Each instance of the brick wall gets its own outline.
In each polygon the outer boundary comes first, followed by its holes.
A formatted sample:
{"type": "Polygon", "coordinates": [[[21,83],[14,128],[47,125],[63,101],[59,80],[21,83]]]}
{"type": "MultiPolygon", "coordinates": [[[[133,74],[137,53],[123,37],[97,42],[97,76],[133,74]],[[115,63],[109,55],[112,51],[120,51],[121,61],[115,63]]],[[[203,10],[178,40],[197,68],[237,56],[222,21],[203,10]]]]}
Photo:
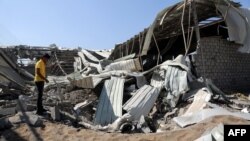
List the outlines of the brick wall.
{"type": "Polygon", "coordinates": [[[244,91],[250,91],[250,54],[241,53],[236,50],[241,46],[234,43],[229,42],[226,40],[219,37],[207,37],[201,39],[201,44],[199,49],[197,49],[197,54],[195,57],[195,62],[196,70],[199,76],[204,76],[213,80],[216,85],[223,90],[244,91]],[[204,60],[204,70],[202,63],[202,55],[204,60]],[[203,54],[200,54],[202,50],[203,54]]]}

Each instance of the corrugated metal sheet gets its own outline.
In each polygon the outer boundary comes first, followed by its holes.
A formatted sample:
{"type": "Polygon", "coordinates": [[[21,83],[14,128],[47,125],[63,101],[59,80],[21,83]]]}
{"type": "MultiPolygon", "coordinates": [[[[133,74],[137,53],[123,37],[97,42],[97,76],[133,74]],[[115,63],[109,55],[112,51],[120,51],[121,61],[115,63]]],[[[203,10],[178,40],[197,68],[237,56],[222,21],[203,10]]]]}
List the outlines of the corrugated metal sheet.
{"type": "Polygon", "coordinates": [[[140,62],[138,58],[134,59],[132,59],[124,61],[116,62],[111,64],[106,67],[105,71],[120,70],[125,70],[134,71],[138,71],[142,70],[142,68],[140,62]]]}
{"type": "Polygon", "coordinates": [[[123,95],[124,85],[125,79],[117,77],[111,77],[111,80],[106,80],[103,88],[101,94],[97,109],[94,121],[95,124],[106,125],[111,123],[117,119],[117,118],[122,116],[122,105],[123,95]]]}
{"type": "Polygon", "coordinates": [[[133,96],[134,97],[130,98],[123,106],[123,109],[127,111],[132,116],[134,120],[139,120],[142,115],[147,116],[150,111],[152,108],[159,94],[160,90],[149,85],[145,85],[139,89],[133,96]]]}

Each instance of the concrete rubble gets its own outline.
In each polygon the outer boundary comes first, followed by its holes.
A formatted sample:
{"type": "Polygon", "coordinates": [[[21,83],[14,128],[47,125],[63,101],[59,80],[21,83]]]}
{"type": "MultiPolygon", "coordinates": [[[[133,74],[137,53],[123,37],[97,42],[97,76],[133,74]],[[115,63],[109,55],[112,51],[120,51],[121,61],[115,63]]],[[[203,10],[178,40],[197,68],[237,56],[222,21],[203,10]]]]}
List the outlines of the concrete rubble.
{"type": "MultiPolygon", "coordinates": [[[[168,21],[168,12],[178,15],[181,12],[175,7],[182,7],[185,3],[179,3],[174,6],[159,14],[153,25],[148,28],[145,37],[144,47],[140,51],[134,48],[127,50],[123,49],[123,44],[116,46],[112,52],[108,51],[93,51],[85,49],[80,49],[66,50],[55,47],[45,48],[40,48],[21,46],[0,49],[0,125],[0,129],[10,128],[10,125],[14,126],[21,123],[26,123],[33,126],[42,126],[44,121],[50,121],[80,128],[85,128],[109,132],[136,133],[146,133],[159,132],[178,129],[179,128],[186,128],[212,117],[229,115],[250,121],[250,116],[249,112],[250,104],[249,96],[245,96],[244,100],[242,100],[243,94],[239,96],[235,93],[230,95],[224,91],[217,79],[211,79],[207,73],[197,73],[200,69],[195,59],[194,59],[200,46],[194,40],[198,38],[190,38],[188,45],[196,45],[183,53],[184,45],[181,44],[183,48],[173,47],[172,44],[179,45],[177,38],[183,38],[182,34],[179,30],[174,34],[175,38],[171,36],[165,35],[168,39],[166,48],[160,47],[167,41],[157,40],[162,34],[153,32],[155,28],[160,26],[168,21]],[[25,66],[19,65],[13,56],[17,56],[14,52],[15,50],[20,56],[33,58],[47,52],[53,56],[48,65],[49,79],[50,83],[46,84],[44,90],[43,103],[48,111],[45,117],[35,116],[36,100],[37,95],[32,80],[33,74],[30,70],[30,66],[34,67],[34,62],[25,66]],[[4,54],[9,50],[13,51],[12,54],[4,54]],[[156,46],[159,42],[160,48],[151,48],[156,46]],[[151,38],[157,41],[151,41],[151,38]]],[[[196,140],[222,140],[222,136],[216,136],[218,131],[221,135],[223,125],[220,125],[209,132],[204,133],[202,137],[196,140]]],[[[219,20],[200,27],[203,36],[209,36],[207,31],[223,21],[219,20]]],[[[207,3],[202,0],[198,0],[197,6],[202,8],[200,2],[207,3]]],[[[206,18],[201,18],[204,19],[211,17],[204,13],[206,18]]],[[[205,65],[207,60],[204,59],[202,65],[205,65]]],[[[135,36],[133,40],[137,41],[138,36],[135,36]]],[[[134,43],[138,45],[142,47],[142,43],[134,43]]],[[[201,69],[202,72],[206,72],[206,70],[201,69]]],[[[189,1],[189,5],[194,6],[189,1]]],[[[224,77],[217,76],[219,79],[224,77]]]]}

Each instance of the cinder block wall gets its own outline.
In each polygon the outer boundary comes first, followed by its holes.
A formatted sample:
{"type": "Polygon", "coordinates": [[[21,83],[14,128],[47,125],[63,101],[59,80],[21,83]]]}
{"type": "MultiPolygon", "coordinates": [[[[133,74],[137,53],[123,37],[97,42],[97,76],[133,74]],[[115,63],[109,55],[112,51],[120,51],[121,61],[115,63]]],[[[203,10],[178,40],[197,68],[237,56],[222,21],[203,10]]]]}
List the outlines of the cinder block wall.
{"type": "Polygon", "coordinates": [[[216,85],[223,90],[236,91],[250,91],[250,54],[241,53],[237,51],[240,45],[230,42],[225,39],[221,39],[220,37],[207,37],[201,39],[200,47],[197,51],[197,55],[195,57],[195,62],[196,70],[199,76],[204,76],[207,78],[211,78],[216,85]],[[202,63],[202,55],[204,60],[204,69],[202,63]],[[200,53],[203,52],[203,54],[200,53]]]}

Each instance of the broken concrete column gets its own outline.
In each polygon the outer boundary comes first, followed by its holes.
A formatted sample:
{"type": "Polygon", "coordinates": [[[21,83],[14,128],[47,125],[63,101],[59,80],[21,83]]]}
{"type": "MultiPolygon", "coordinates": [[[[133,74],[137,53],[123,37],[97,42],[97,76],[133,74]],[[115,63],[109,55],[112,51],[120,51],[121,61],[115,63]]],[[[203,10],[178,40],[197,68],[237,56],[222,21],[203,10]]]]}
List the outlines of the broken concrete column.
{"type": "Polygon", "coordinates": [[[57,106],[50,108],[50,110],[52,119],[56,121],[60,121],[61,119],[60,110],[58,106],[57,106]]]}

